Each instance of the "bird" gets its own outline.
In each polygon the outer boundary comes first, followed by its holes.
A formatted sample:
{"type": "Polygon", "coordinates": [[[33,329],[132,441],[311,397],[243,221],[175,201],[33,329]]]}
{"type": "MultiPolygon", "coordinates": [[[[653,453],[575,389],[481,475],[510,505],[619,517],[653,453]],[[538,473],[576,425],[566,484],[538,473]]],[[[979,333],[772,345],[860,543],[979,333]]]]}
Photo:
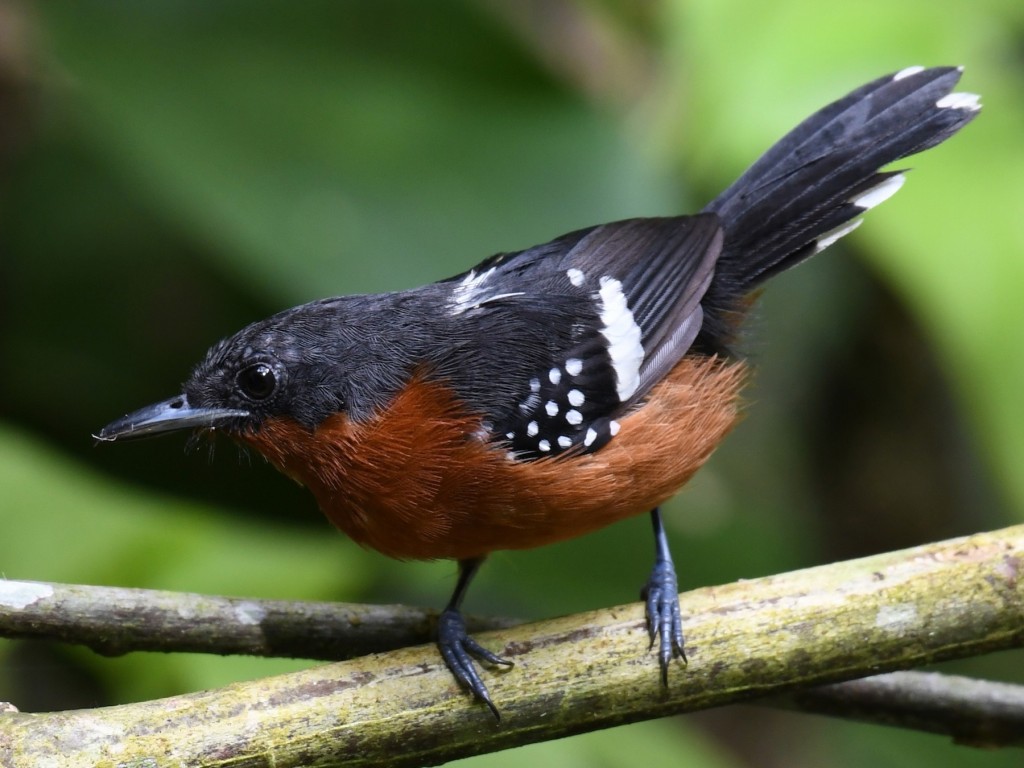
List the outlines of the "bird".
{"type": "Polygon", "coordinates": [[[628,517],[649,514],[654,534],[654,564],[642,592],[648,636],[666,686],[673,661],[686,662],[678,580],[659,508],[705,463],[739,418],[747,364],[734,348],[748,309],[765,281],[827,248],[861,224],[861,216],[899,191],[906,173],[886,166],[945,141],[975,117],[981,107],[977,94],[955,91],[962,67],[913,67],[873,80],[815,113],[778,141],[730,186],[696,214],[623,220],[577,230],[525,250],[494,254],[463,274],[409,290],[318,299],[251,324],[211,347],[174,397],[118,418],[93,436],[101,442],[186,430],[224,435],[259,452],[282,473],[309,489],[331,523],[360,544],[397,559],[451,559],[459,564],[456,585],[437,622],[437,647],[459,685],[501,718],[480,673],[512,664],[468,635],[460,606],[484,558],[495,551],[533,548],[585,534],[628,517]]]}

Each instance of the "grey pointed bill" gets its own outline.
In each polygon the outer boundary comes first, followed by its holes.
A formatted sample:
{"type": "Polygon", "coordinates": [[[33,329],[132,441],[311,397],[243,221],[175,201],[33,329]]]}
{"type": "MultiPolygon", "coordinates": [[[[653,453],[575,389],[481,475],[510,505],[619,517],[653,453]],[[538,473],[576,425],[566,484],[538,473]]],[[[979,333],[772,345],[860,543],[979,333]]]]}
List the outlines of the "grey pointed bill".
{"type": "Polygon", "coordinates": [[[137,410],[103,427],[94,437],[101,441],[110,441],[140,437],[193,428],[213,428],[232,420],[249,416],[249,411],[240,409],[192,407],[184,394],[137,410]]]}

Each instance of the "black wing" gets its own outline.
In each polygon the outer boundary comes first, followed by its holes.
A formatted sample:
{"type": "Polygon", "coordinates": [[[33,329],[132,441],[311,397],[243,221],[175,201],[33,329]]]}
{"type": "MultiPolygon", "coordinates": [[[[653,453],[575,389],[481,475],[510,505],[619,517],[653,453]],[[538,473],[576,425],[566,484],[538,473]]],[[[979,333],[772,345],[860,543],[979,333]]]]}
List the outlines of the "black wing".
{"type": "Polygon", "coordinates": [[[450,320],[441,371],[465,400],[488,415],[492,437],[508,442],[519,459],[553,455],[571,448],[593,451],[605,444],[617,431],[616,417],[648,392],[688,350],[702,325],[701,300],[711,280],[723,239],[717,215],[703,214],[698,216],[625,220],[575,232],[525,251],[492,257],[466,273],[441,283],[446,293],[445,311],[450,320]]]}

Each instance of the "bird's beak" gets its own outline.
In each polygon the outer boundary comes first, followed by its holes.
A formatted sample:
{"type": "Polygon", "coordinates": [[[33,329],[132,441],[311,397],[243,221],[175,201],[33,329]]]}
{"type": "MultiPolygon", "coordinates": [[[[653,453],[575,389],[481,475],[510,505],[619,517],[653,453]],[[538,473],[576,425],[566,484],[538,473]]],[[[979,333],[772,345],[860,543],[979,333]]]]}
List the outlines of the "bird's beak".
{"type": "Polygon", "coordinates": [[[94,435],[97,440],[104,441],[133,438],[192,428],[209,428],[216,427],[230,420],[250,416],[249,412],[245,410],[222,408],[198,408],[190,405],[186,396],[183,394],[168,400],[148,406],[129,414],[107,425],[94,435]]]}

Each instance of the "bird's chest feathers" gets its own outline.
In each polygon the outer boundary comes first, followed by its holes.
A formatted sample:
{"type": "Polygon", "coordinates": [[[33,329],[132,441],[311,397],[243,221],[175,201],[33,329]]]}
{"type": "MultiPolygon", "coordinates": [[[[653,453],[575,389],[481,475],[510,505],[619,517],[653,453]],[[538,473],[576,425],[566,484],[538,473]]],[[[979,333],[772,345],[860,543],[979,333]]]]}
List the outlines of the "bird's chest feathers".
{"type": "Polygon", "coordinates": [[[497,469],[508,462],[503,453],[481,441],[481,418],[469,415],[444,387],[414,380],[380,413],[364,421],[352,421],[344,412],[329,417],[312,432],[289,419],[268,419],[258,431],[239,436],[259,450],[282,472],[311,490],[329,520],[356,541],[393,556],[405,558],[441,557],[431,553],[453,528],[453,518],[483,499],[497,469]]]}
{"type": "Polygon", "coordinates": [[[264,454],[281,471],[309,488],[330,521],[358,542],[395,557],[417,559],[474,557],[499,549],[528,548],[575,536],[652,508],[676,492],[704,462],[737,419],[736,397],[743,378],[741,366],[712,359],[684,359],[652,392],[646,404],[622,418],[619,435],[595,454],[560,456],[532,461],[508,459],[505,447],[480,440],[481,418],[469,413],[445,386],[416,380],[401,391],[384,411],[364,421],[351,421],[344,413],[330,416],[313,432],[288,419],[268,419],[259,430],[238,436],[264,454]]]}

